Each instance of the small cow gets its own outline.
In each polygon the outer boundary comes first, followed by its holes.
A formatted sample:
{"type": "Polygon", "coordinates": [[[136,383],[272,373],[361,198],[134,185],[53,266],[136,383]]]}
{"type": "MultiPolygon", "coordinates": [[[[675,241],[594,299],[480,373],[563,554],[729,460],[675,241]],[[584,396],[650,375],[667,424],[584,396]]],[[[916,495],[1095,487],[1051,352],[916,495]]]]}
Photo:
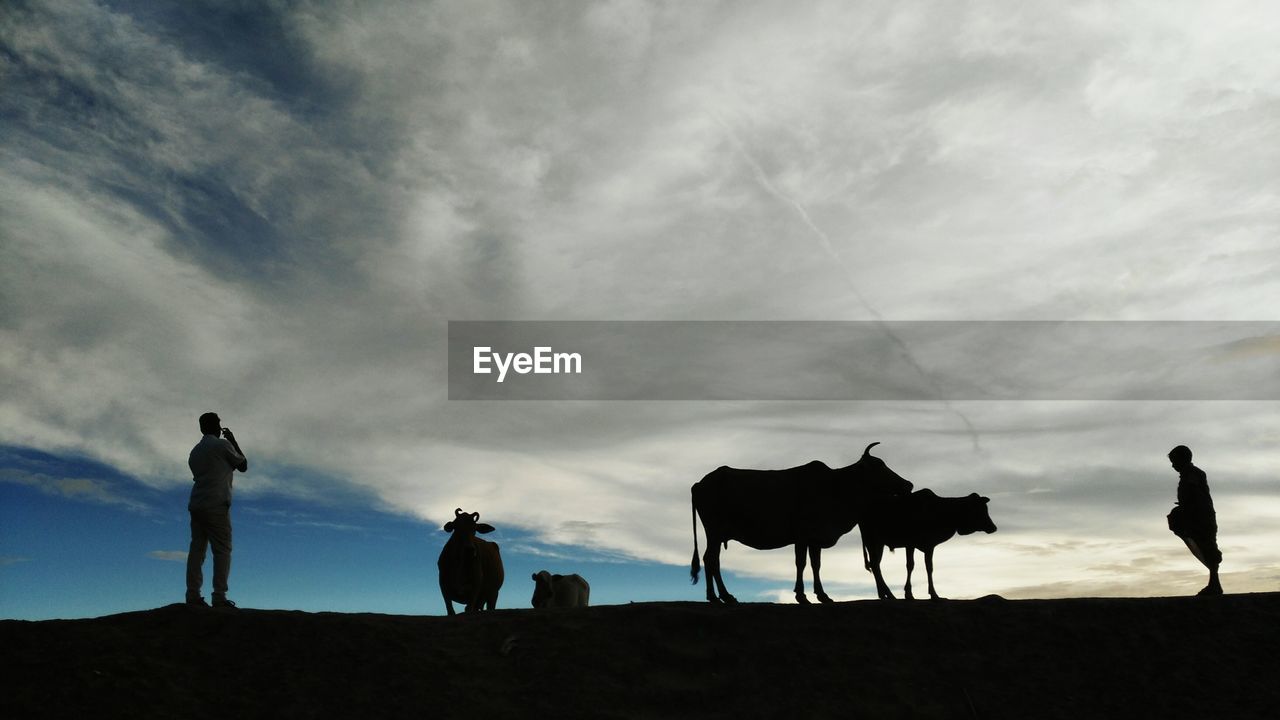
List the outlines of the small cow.
{"type": "Polygon", "coordinates": [[[909,495],[885,499],[875,511],[866,514],[861,525],[866,568],[873,573],[880,599],[894,599],[881,573],[880,564],[884,547],[907,549],[906,561],[907,575],[904,591],[904,598],[912,600],[911,575],[914,568],[914,552],[916,548],[923,550],[928,580],[928,589],[931,599],[939,599],[933,580],[933,554],[935,547],[957,534],[966,535],[979,531],[994,533],[997,529],[988,512],[989,498],[973,493],[965,497],[939,497],[932,490],[922,489],[909,495]]]}
{"type": "Polygon", "coordinates": [[[544,570],[531,575],[535,586],[531,604],[535,608],[588,607],[590,588],[586,580],[577,574],[565,575],[553,575],[544,570]]]}
{"type": "Polygon", "coordinates": [[[498,544],[475,537],[476,533],[488,533],[494,531],[494,526],[478,522],[479,513],[464,513],[460,508],[455,510],[455,518],[442,527],[452,534],[441,552],[438,561],[440,587],[449,617],[455,615],[454,602],[463,603],[467,613],[484,609],[493,610],[496,606],[499,590],[503,584],[504,572],[498,544]]]}

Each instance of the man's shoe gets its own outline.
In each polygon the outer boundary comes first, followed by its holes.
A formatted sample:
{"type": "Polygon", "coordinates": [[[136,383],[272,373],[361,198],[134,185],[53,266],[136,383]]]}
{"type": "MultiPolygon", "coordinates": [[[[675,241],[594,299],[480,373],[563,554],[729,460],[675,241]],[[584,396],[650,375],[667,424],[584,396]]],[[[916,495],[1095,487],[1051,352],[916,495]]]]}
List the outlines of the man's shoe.
{"type": "Polygon", "coordinates": [[[1216,585],[1212,584],[1207,586],[1197,593],[1198,596],[1220,596],[1224,594],[1221,585],[1216,585]]]}
{"type": "Polygon", "coordinates": [[[185,602],[186,606],[197,607],[210,607],[202,596],[198,596],[194,598],[188,598],[185,602]]]}
{"type": "Polygon", "coordinates": [[[224,598],[215,598],[213,601],[213,607],[218,608],[227,608],[236,609],[236,604],[231,600],[224,598]]]}

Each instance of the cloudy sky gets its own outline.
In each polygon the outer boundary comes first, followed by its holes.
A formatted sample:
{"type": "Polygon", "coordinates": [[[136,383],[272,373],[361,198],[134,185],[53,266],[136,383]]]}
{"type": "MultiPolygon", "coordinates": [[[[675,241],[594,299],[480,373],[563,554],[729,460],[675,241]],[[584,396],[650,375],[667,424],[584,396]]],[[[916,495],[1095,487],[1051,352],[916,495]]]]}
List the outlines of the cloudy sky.
{"type": "MultiPolygon", "coordinates": [[[[433,564],[455,506],[495,524],[509,570],[501,607],[527,606],[533,569],[582,572],[597,602],[702,598],[687,576],[692,546],[688,486],[719,465],[776,469],[819,459],[835,467],[854,461],[868,442],[901,475],[942,495],[988,494],[999,533],[953,539],[938,550],[938,589],[949,597],[1185,594],[1203,585],[1203,571],[1164,525],[1177,480],[1164,455],[1176,443],[1191,445],[1214,490],[1228,592],[1280,587],[1280,414],[1274,391],[1205,400],[997,400],[934,397],[873,401],[449,401],[447,322],[483,320],[1125,321],[1280,321],[1280,12],[1271,3],[841,2],[113,2],[21,0],[0,8],[0,617],[91,616],[181,600],[190,476],[185,464],[200,412],[217,410],[245,447],[252,471],[236,480],[236,550],[230,595],[244,606],[440,614],[433,564]]],[[[789,598],[792,554],[733,547],[723,556],[731,589],[745,600],[789,598]]],[[[853,534],[824,557],[824,583],[841,600],[875,596],[853,534]]],[[[1233,339],[1252,370],[1278,367],[1280,341],[1250,332],[1233,339]]],[[[881,342],[927,378],[930,354],[886,333],[881,342]]],[[[1054,379],[1090,358],[1079,347],[1061,355],[1054,379]]],[[[888,556],[891,583],[902,578],[901,554],[888,556]]]]}

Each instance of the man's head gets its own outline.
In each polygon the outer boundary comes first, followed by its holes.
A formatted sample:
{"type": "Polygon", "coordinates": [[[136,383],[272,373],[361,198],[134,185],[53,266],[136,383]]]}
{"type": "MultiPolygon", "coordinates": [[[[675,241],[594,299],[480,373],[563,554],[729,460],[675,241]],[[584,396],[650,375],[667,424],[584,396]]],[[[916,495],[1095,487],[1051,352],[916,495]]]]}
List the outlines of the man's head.
{"type": "Polygon", "coordinates": [[[219,416],[213,412],[207,412],[200,416],[199,423],[202,434],[218,436],[221,434],[221,422],[219,416]]]}
{"type": "Polygon", "coordinates": [[[1171,450],[1167,455],[1170,460],[1173,468],[1180,471],[1188,467],[1192,464],[1192,452],[1186,445],[1179,445],[1171,450]]]}

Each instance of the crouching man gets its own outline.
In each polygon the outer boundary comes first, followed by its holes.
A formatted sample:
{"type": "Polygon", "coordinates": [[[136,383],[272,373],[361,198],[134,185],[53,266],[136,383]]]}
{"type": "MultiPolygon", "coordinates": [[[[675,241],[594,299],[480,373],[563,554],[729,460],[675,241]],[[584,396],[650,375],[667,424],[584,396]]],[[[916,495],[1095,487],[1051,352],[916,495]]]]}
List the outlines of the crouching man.
{"type": "Polygon", "coordinates": [[[1172,466],[1179,474],[1180,479],[1177,488],[1177,504],[1167,517],[1170,530],[1180,537],[1194,556],[1209,570],[1209,582],[1198,595],[1222,595],[1223,591],[1219,579],[1218,571],[1222,558],[1216,539],[1217,532],[1216,515],[1205,472],[1192,464],[1192,452],[1187,446],[1179,445],[1169,452],[1168,457],[1172,466]]]}

